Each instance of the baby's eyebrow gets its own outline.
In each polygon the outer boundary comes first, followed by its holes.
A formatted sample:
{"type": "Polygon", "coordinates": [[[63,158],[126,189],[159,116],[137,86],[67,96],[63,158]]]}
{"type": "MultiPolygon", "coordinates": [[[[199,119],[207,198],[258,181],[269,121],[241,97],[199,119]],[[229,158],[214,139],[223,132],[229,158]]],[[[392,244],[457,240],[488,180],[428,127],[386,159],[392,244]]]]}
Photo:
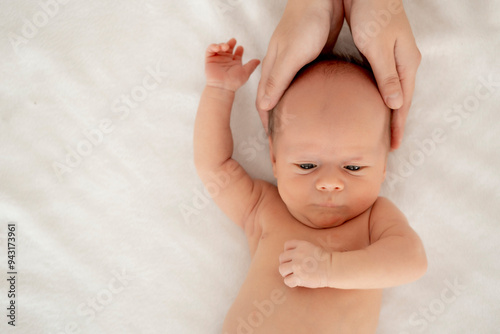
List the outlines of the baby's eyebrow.
{"type": "Polygon", "coordinates": [[[364,159],[364,157],[362,156],[353,156],[355,157],[351,157],[347,160],[354,161],[363,161],[364,159]]]}
{"type": "Polygon", "coordinates": [[[304,155],[311,156],[318,158],[322,156],[325,157],[325,154],[329,155],[334,153],[334,157],[330,156],[330,158],[334,158],[345,162],[360,161],[365,161],[371,157],[372,155],[373,148],[358,145],[350,147],[340,147],[331,151],[325,152],[321,146],[322,145],[317,146],[316,143],[310,142],[295,142],[288,147],[288,153],[296,158],[298,156],[303,157],[304,155]]]}

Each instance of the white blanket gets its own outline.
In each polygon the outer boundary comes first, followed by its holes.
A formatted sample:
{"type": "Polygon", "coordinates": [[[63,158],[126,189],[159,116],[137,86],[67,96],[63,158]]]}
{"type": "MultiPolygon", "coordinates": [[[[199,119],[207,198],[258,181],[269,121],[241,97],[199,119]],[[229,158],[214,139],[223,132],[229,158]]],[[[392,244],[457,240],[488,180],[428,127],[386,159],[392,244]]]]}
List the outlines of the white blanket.
{"type": "MultiPolygon", "coordinates": [[[[0,2],[0,76],[0,310],[0,331],[17,333],[172,333],[193,334],[220,333],[223,320],[244,279],[250,261],[244,234],[207,197],[193,167],[192,132],[198,101],[204,82],[203,57],[207,45],[234,37],[245,47],[245,60],[264,57],[268,42],[285,6],[285,1],[197,0],[98,1],[20,0],[0,2]]],[[[429,261],[428,273],[417,282],[385,290],[378,333],[499,333],[500,295],[499,241],[500,59],[500,5],[499,1],[423,0],[403,3],[423,57],[402,147],[390,156],[388,176],[382,192],[399,206],[424,241],[429,261]]],[[[237,95],[232,120],[236,156],[252,176],[272,181],[267,145],[259,140],[260,122],[254,105],[260,67],[237,95]]],[[[349,31],[344,28],[338,46],[349,48],[349,31]]]]}

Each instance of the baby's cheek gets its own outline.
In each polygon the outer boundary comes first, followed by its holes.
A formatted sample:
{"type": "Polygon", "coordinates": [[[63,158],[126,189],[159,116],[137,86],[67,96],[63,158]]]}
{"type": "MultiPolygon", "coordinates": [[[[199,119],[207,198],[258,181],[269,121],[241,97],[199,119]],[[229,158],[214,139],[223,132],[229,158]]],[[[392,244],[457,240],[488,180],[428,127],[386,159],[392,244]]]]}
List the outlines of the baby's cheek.
{"type": "Polygon", "coordinates": [[[281,198],[285,204],[290,214],[296,219],[300,220],[300,214],[303,210],[303,207],[305,199],[303,197],[300,193],[296,191],[296,189],[292,183],[289,183],[280,188],[278,188],[281,198]]]}
{"type": "Polygon", "coordinates": [[[278,190],[281,198],[290,211],[294,209],[297,201],[297,200],[294,195],[287,186],[281,186],[283,187],[278,187],[278,190]]]}
{"type": "Polygon", "coordinates": [[[280,191],[283,200],[287,206],[291,206],[295,207],[297,205],[301,203],[306,203],[304,202],[308,195],[308,190],[304,184],[303,180],[298,179],[300,178],[294,177],[296,178],[288,178],[285,184],[282,185],[282,191],[280,191]]]}
{"type": "Polygon", "coordinates": [[[372,205],[378,197],[380,189],[380,185],[376,182],[372,181],[373,182],[366,183],[358,187],[357,188],[354,196],[356,200],[352,200],[352,203],[357,203],[360,210],[366,209],[372,205]]]}

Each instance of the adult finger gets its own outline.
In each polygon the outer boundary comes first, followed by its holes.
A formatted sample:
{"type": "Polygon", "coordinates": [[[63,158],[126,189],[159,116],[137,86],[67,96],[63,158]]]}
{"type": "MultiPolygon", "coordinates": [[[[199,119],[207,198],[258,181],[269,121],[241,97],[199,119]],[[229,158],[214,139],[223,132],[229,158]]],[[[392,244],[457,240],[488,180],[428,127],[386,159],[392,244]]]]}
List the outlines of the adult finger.
{"type": "Polygon", "coordinates": [[[364,55],[368,60],[372,68],[380,92],[387,106],[392,109],[399,109],[403,104],[403,94],[400,82],[400,78],[396,68],[396,65],[394,51],[394,46],[389,46],[391,47],[380,52],[368,52],[364,55]]]}
{"type": "Polygon", "coordinates": [[[297,61],[293,62],[293,58],[288,56],[287,57],[288,51],[284,50],[281,52],[276,52],[275,54],[271,54],[264,59],[263,72],[259,85],[257,99],[257,109],[260,111],[267,111],[273,108],[277,103],[287,88],[297,72],[303,64],[298,65],[297,61]]]}
{"type": "Polygon", "coordinates": [[[262,62],[261,78],[259,82],[258,87],[256,103],[256,107],[259,113],[260,118],[264,128],[267,133],[268,125],[268,120],[269,118],[268,111],[260,108],[260,104],[264,93],[265,82],[266,82],[276,57],[276,51],[272,42],[269,45],[267,53],[262,62]]]}
{"type": "Polygon", "coordinates": [[[416,73],[421,60],[421,55],[414,42],[410,45],[406,46],[401,46],[401,53],[397,48],[396,53],[396,61],[399,63],[401,58],[404,64],[396,64],[397,66],[404,98],[403,105],[398,109],[393,111],[393,115],[391,125],[391,150],[395,150],[401,145],[407,117],[411,106],[415,85],[416,73]]]}

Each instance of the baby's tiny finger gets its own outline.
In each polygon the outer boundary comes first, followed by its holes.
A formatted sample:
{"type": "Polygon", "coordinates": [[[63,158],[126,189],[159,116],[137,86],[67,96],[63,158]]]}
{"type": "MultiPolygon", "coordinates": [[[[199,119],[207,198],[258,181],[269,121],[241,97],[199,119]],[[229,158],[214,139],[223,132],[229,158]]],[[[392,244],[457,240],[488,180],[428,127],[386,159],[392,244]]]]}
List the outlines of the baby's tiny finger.
{"type": "Polygon", "coordinates": [[[290,262],[292,259],[290,252],[284,252],[280,254],[279,258],[279,262],[282,264],[288,262],[290,262]]]}
{"type": "Polygon", "coordinates": [[[284,263],[286,264],[281,264],[279,267],[280,276],[285,277],[293,273],[293,265],[290,263],[284,263]]]}
{"type": "Polygon", "coordinates": [[[235,51],[234,55],[236,59],[241,59],[243,55],[244,49],[242,46],[238,46],[235,51]]]}
{"type": "Polygon", "coordinates": [[[217,44],[211,44],[207,49],[207,53],[212,54],[217,53],[219,50],[219,45],[217,44]]]}
{"type": "Polygon", "coordinates": [[[284,245],[284,249],[285,251],[293,249],[295,249],[300,242],[299,240],[287,240],[284,245]]]}
{"type": "Polygon", "coordinates": [[[291,276],[285,277],[284,282],[287,286],[292,287],[290,288],[296,287],[300,285],[300,278],[294,275],[289,275],[291,276]]]}
{"type": "Polygon", "coordinates": [[[237,43],[236,39],[235,38],[231,38],[227,43],[231,50],[232,50],[237,43]]]}

